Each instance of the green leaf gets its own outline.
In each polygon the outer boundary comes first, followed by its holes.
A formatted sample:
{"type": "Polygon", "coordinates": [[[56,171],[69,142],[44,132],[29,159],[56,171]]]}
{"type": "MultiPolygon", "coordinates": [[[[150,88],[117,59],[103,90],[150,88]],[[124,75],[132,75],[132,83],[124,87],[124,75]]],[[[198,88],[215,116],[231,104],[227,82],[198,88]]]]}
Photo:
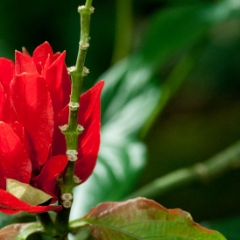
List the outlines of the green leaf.
{"type": "Polygon", "coordinates": [[[103,90],[101,102],[102,102],[102,121],[101,146],[97,165],[92,176],[86,182],[75,189],[73,209],[71,213],[71,219],[75,219],[90,210],[90,208],[103,201],[113,201],[120,200],[131,191],[145,164],[146,160],[146,149],[143,143],[138,140],[138,134],[156,107],[161,97],[161,88],[157,86],[161,79],[153,76],[172,55],[184,50],[188,51],[201,41],[215,20],[209,17],[209,13],[213,10],[213,4],[196,4],[185,8],[183,7],[171,8],[157,12],[150,22],[150,27],[143,42],[141,49],[115,65],[102,75],[99,79],[105,79],[106,83],[103,90]]]}
{"type": "Polygon", "coordinates": [[[182,6],[167,8],[163,10],[158,11],[153,17],[150,24],[151,28],[146,32],[142,47],[141,52],[145,61],[149,64],[155,65],[155,67],[161,65],[171,56],[175,53],[181,50],[188,50],[201,41],[202,39],[207,33],[213,22],[213,19],[208,17],[208,13],[213,10],[214,5],[205,3],[206,4],[194,4],[187,6],[182,6]]]}
{"type": "MultiPolygon", "coordinates": [[[[90,210],[90,208],[102,201],[111,201],[121,200],[132,188],[146,162],[146,151],[145,147],[138,139],[138,135],[139,131],[143,126],[157,105],[161,96],[161,89],[156,86],[156,82],[161,80],[154,81],[154,73],[159,65],[171,55],[179,46],[178,39],[171,45],[168,40],[165,47],[166,52],[160,59],[158,54],[154,55],[149,58],[145,56],[147,51],[147,45],[150,52],[152,44],[156,45],[157,40],[161,39],[162,34],[148,38],[148,44],[144,46],[142,50],[121,61],[115,65],[100,77],[100,79],[105,79],[106,83],[102,93],[102,121],[101,146],[97,165],[92,176],[87,182],[75,189],[75,202],[73,205],[74,210],[71,214],[71,219],[74,219],[90,210]],[[78,202],[82,203],[80,207],[78,202]]],[[[153,24],[159,25],[159,31],[166,29],[162,25],[158,23],[158,19],[153,19],[153,24]]],[[[155,51],[159,51],[163,48],[157,45],[155,51]]],[[[187,10],[190,15],[192,8],[187,10]]],[[[189,38],[188,43],[194,38],[189,38]]],[[[179,22],[178,18],[173,21],[179,22]]],[[[170,41],[172,36],[168,35],[170,41]]],[[[198,30],[192,29],[193,32],[198,30]]]]}
{"type": "Polygon", "coordinates": [[[179,209],[168,210],[154,201],[143,198],[139,198],[120,203],[108,202],[100,204],[95,208],[93,208],[89,214],[78,220],[76,220],[70,223],[70,227],[74,229],[89,224],[91,228],[92,235],[97,239],[102,240],[114,239],[115,240],[132,240],[136,239],[141,240],[147,239],[156,240],[162,239],[167,240],[227,240],[224,236],[217,232],[202,227],[193,221],[190,214],[179,209]]]}
{"type": "Polygon", "coordinates": [[[0,230],[0,239],[3,240],[13,240],[23,229],[30,225],[28,224],[12,224],[10,225],[9,225],[5,227],[0,230]]]}
{"type": "Polygon", "coordinates": [[[160,91],[148,80],[151,75],[150,69],[141,67],[134,72],[129,70],[127,76],[126,74],[128,64],[132,65],[141,64],[136,54],[134,57],[125,60],[114,66],[114,71],[110,70],[106,73],[104,78],[108,80],[103,91],[103,103],[106,104],[103,116],[103,124],[101,132],[101,146],[98,160],[94,172],[87,182],[75,189],[74,194],[74,200],[73,207],[74,211],[71,212],[71,219],[75,219],[82,215],[86,214],[91,208],[100,202],[110,200],[115,201],[121,199],[130,192],[139,175],[145,164],[146,158],[146,150],[145,145],[138,141],[137,134],[155,107],[160,97],[160,91]],[[107,98],[113,97],[111,103],[107,102],[107,98]],[[116,70],[116,75],[113,74],[116,70]]]}
{"type": "Polygon", "coordinates": [[[22,229],[20,229],[18,233],[15,237],[16,238],[12,238],[12,240],[14,239],[15,240],[25,240],[31,235],[35,233],[37,233],[44,232],[43,228],[40,223],[34,222],[35,223],[26,224],[22,224],[20,225],[24,225],[26,226],[22,229]]]}
{"type": "Polygon", "coordinates": [[[22,223],[20,224],[11,224],[5,227],[0,230],[0,239],[3,240],[23,240],[27,239],[27,237],[33,233],[37,232],[41,232],[43,230],[40,224],[38,223],[22,223]]]}

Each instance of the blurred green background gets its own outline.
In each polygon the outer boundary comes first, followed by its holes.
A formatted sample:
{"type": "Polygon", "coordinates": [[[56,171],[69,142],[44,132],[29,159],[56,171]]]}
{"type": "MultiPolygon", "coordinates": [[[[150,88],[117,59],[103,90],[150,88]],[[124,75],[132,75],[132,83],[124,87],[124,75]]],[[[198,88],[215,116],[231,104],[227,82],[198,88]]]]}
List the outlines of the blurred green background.
{"type": "MultiPolygon", "coordinates": [[[[155,179],[179,168],[188,166],[208,159],[240,139],[240,0],[233,0],[106,0],[102,1],[93,1],[95,12],[92,17],[91,28],[91,41],[86,63],[91,73],[84,82],[84,89],[89,88],[101,75],[106,81],[106,87],[103,97],[103,140],[99,162],[106,160],[110,166],[104,163],[100,181],[105,177],[110,191],[118,186],[117,191],[125,184],[125,188],[119,196],[104,195],[98,200],[121,200],[124,196],[155,179]],[[118,162],[121,166],[135,158],[141,159],[131,173],[131,167],[125,166],[129,171],[117,179],[119,165],[113,166],[116,157],[123,160],[118,162]],[[145,160],[145,148],[142,143],[146,144],[147,157],[145,160]],[[135,153],[133,149],[144,153],[135,153]],[[114,147],[114,151],[107,150],[114,147]],[[170,92],[166,94],[168,87],[170,92]]],[[[53,0],[31,1],[4,1],[0,5],[0,56],[14,59],[14,50],[25,46],[31,54],[35,47],[45,41],[49,42],[55,51],[67,51],[67,66],[74,65],[77,54],[79,38],[79,17],[76,6],[84,4],[84,0],[60,1],[53,0]]],[[[236,168],[209,182],[188,184],[188,186],[176,189],[160,196],[156,193],[155,200],[168,208],[181,208],[191,213],[194,219],[222,232],[231,240],[240,240],[240,169],[236,168]]],[[[95,196],[93,202],[98,202],[95,196]]]]}

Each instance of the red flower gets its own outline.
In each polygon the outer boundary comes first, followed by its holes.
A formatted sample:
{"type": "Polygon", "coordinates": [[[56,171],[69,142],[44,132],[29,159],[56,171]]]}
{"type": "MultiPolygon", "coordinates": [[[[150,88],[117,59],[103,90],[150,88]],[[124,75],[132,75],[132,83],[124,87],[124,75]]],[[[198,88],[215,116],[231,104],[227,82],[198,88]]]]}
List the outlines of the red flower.
{"type": "MultiPolygon", "coordinates": [[[[16,52],[15,58],[16,62],[15,65],[9,60],[4,58],[0,58],[0,164],[0,211],[10,214],[22,211],[37,213],[52,210],[57,211],[61,209],[61,206],[34,206],[24,202],[6,191],[6,179],[13,179],[30,185],[45,192],[53,197],[52,203],[57,199],[58,192],[58,188],[56,184],[56,178],[66,167],[68,160],[66,156],[66,149],[64,135],[59,131],[59,126],[67,123],[69,98],[71,86],[65,63],[65,52],[54,54],[49,44],[46,42],[35,49],[32,57],[25,53],[16,52]]],[[[85,181],[91,174],[95,165],[100,142],[100,95],[103,84],[102,80],[88,91],[82,95],[80,99],[81,103],[79,114],[79,123],[84,127],[84,131],[79,137],[78,159],[76,163],[75,172],[75,179],[79,180],[79,183],[85,181]]]]}

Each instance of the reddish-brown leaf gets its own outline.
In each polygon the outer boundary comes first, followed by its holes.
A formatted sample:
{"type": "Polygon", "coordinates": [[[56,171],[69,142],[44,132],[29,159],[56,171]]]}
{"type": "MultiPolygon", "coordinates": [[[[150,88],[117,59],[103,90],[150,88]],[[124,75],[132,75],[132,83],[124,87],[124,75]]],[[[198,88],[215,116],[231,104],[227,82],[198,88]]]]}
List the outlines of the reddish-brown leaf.
{"type": "Polygon", "coordinates": [[[92,209],[89,214],[78,220],[73,221],[70,225],[72,228],[81,227],[84,225],[84,221],[90,225],[92,230],[92,235],[99,240],[107,240],[111,239],[118,240],[148,240],[146,239],[157,240],[163,239],[166,240],[177,240],[175,239],[183,240],[187,239],[196,240],[227,240],[219,233],[202,227],[193,221],[190,214],[179,209],[168,210],[154,201],[143,198],[139,198],[123,202],[108,202],[100,204],[95,208],[92,209]]]}
{"type": "Polygon", "coordinates": [[[16,238],[20,232],[21,232],[27,227],[31,225],[31,223],[23,223],[19,224],[12,224],[5,227],[0,230],[0,240],[12,240],[16,238]]]}

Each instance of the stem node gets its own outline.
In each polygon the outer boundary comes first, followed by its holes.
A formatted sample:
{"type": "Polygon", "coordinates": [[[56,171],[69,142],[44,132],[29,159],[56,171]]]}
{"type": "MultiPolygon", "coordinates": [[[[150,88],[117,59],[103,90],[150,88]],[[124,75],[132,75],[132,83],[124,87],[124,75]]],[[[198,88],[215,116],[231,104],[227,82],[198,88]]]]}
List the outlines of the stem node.
{"type": "Polygon", "coordinates": [[[89,69],[84,66],[83,69],[83,75],[86,76],[90,73],[89,69]]]}
{"type": "Polygon", "coordinates": [[[80,49],[85,50],[87,50],[89,48],[90,44],[87,42],[80,41],[80,49]]]}
{"type": "Polygon", "coordinates": [[[76,184],[80,184],[81,182],[80,178],[75,175],[74,175],[73,179],[76,184]]]}
{"type": "Polygon", "coordinates": [[[67,150],[66,153],[67,156],[69,161],[73,162],[77,161],[78,157],[77,158],[78,152],[75,150],[67,150]]]}
{"type": "Polygon", "coordinates": [[[71,111],[77,111],[79,109],[80,105],[78,102],[71,102],[67,105],[69,105],[71,111]]]}

